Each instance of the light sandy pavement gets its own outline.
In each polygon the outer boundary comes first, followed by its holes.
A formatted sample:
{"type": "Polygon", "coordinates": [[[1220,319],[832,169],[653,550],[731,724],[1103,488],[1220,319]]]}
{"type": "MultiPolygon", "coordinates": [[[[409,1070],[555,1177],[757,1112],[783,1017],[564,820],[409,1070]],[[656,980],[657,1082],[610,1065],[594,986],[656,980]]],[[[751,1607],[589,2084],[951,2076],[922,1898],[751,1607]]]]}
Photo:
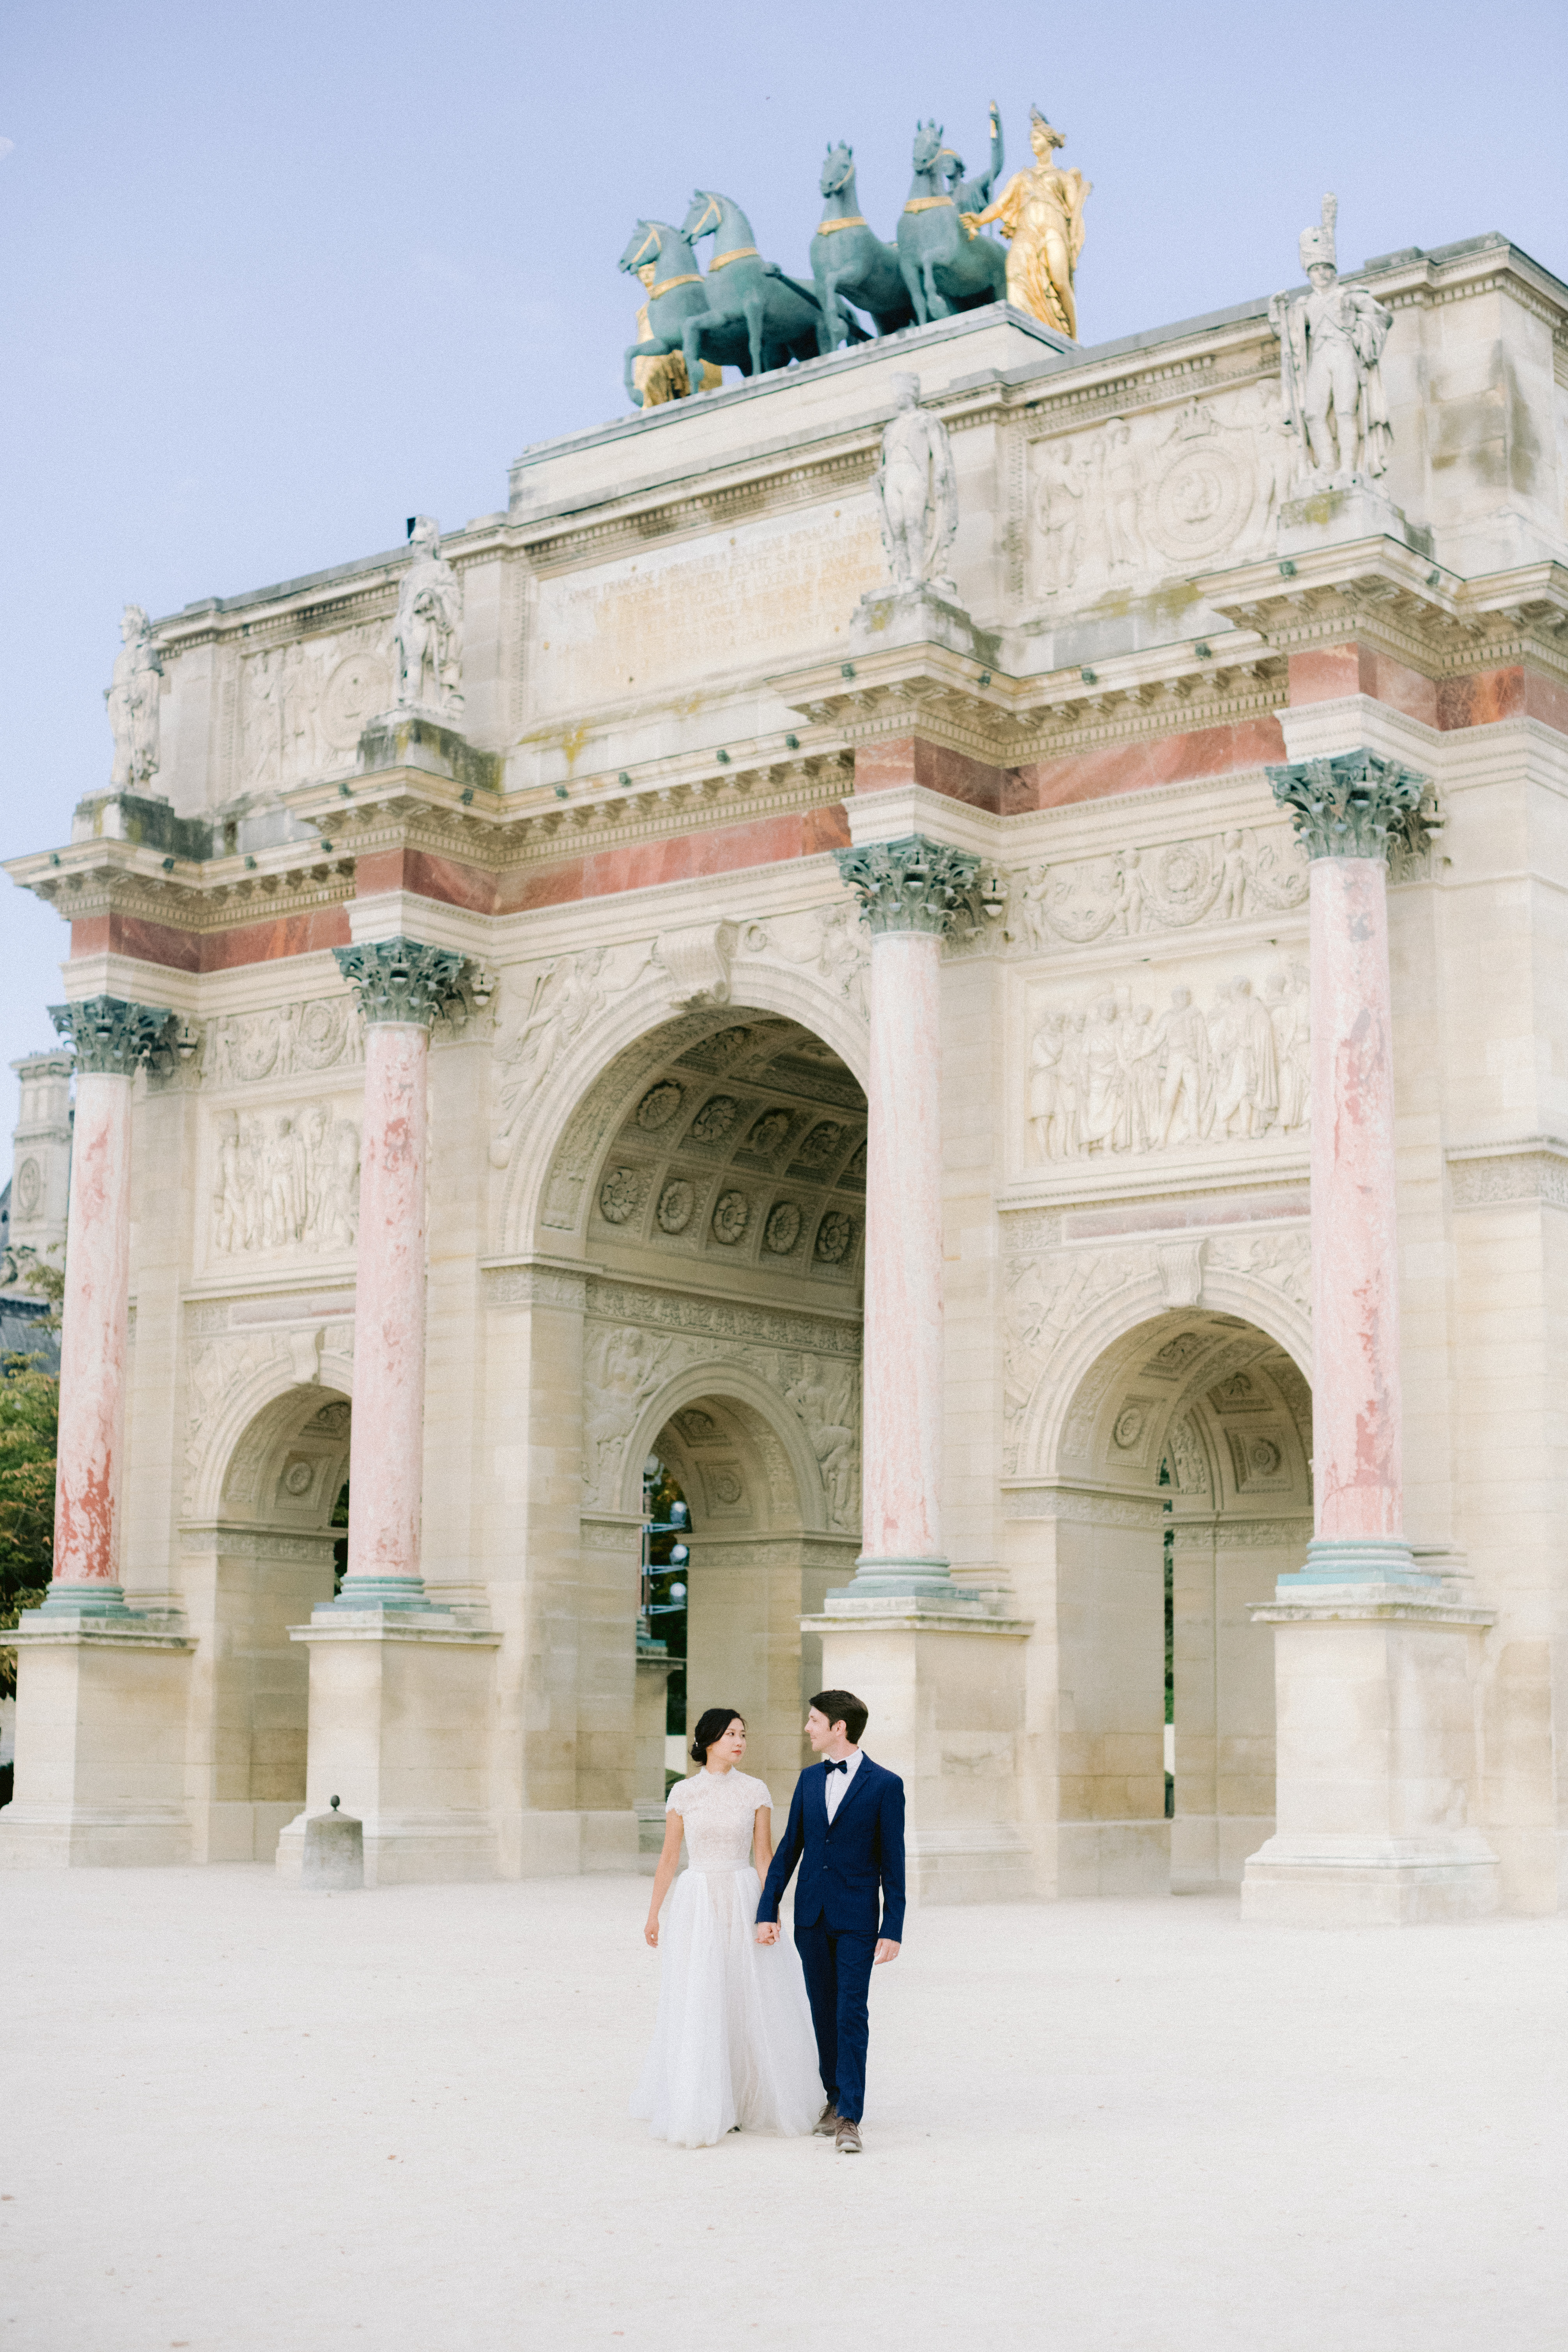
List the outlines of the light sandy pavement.
{"type": "Polygon", "coordinates": [[[999,2345],[1077,2352],[1545,2352],[1568,2325],[1568,1920],[1357,1935],[1244,1931],[1229,1901],[1097,1902],[915,1913],[904,1957],[875,1977],[866,2156],[839,2158],[827,2142],[731,2137],[712,2151],[668,2150],[625,2112],[655,2005],[658,1962],[639,1936],[648,1882],[630,1877],[318,1895],[281,1887],[265,1868],[0,1877],[5,2034],[0,2161],[0,2352],[415,2352],[637,2345],[645,2352],[999,2345]]]}

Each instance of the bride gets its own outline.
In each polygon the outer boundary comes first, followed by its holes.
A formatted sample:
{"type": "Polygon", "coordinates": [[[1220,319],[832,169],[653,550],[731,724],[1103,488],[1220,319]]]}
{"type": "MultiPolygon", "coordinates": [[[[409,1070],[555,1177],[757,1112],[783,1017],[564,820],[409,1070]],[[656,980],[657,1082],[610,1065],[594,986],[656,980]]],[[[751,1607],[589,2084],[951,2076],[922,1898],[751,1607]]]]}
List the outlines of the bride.
{"type": "Polygon", "coordinates": [[[780,2135],[809,2135],[818,2121],[825,2099],[799,1956],[783,1942],[760,1947],[753,1938],[762,1883],[772,1859],[771,1797],[765,1785],[737,1769],[747,1747],[744,1719],[731,1708],[710,1708],[698,1721],[690,1754],[701,1769],[674,1788],[644,1937],[650,1947],[660,1946],[660,1910],[676,1875],[683,1832],[688,1840],[688,1868],[676,1884],[664,1922],[659,1999],[655,2033],[630,2112],[649,2121],[653,2137],[689,2147],[715,2144],[733,2128],[780,2135]]]}

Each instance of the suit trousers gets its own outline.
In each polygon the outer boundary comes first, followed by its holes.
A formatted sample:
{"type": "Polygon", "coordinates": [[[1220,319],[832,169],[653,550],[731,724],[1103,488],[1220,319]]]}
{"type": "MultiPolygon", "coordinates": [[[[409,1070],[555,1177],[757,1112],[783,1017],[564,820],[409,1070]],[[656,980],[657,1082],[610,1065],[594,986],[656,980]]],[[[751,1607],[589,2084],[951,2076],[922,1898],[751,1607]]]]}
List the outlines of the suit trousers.
{"type": "Polygon", "coordinates": [[[809,1927],[795,1926],[795,1941],[801,1958],[819,2054],[819,2066],[826,2096],[841,2116],[858,2123],[863,2114],[868,2029],[868,1992],[878,1935],[875,1929],[833,1929],[824,1916],[809,1927]]]}

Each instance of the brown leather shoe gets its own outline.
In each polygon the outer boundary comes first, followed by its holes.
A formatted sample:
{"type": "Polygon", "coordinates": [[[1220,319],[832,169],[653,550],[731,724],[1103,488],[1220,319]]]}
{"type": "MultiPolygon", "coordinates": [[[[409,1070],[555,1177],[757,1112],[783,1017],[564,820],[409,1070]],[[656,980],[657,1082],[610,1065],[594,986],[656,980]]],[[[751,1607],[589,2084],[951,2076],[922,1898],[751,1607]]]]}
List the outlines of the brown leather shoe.
{"type": "Polygon", "coordinates": [[[835,2135],[836,2152],[848,2154],[862,2153],[862,2141],[858,2123],[841,2116],[837,2121],[835,2135]]]}
{"type": "Polygon", "coordinates": [[[821,2115],[814,2127],[814,2136],[835,2137],[839,2120],[834,2104],[830,2100],[825,2105],[821,2115]]]}

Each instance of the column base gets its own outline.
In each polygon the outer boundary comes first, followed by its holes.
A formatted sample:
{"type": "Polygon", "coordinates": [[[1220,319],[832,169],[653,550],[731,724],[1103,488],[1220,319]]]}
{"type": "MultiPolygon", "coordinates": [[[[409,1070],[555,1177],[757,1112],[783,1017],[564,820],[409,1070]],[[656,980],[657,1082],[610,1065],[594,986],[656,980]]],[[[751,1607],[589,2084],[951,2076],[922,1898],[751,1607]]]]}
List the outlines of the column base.
{"type": "Polygon", "coordinates": [[[906,1783],[906,1889],[911,1905],[1026,1899],[1035,1892],[1033,1837],[1018,1816],[1020,1748],[1024,1734],[1024,1654],[1030,1621],[994,1616],[981,1601],[947,1583],[948,1601],[928,1587],[910,1595],[863,1591],[859,1574],[845,1595],[829,1594],[825,1612],[801,1620],[802,1632],[822,1638],[824,1685],[854,1690],[868,1706],[868,1749],[906,1783]]]}
{"type": "Polygon", "coordinates": [[[132,1612],[80,1613],[66,1607],[24,1612],[13,1639],[19,1654],[15,1801],[0,1813],[0,1867],[135,1866],[184,1863],[191,1858],[191,1829],[184,1796],[185,1733],[192,1641],[144,1623],[132,1612]]]}
{"type": "Polygon", "coordinates": [[[318,1604],[312,1611],[312,1622],[330,1622],[343,1617],[390,1616],[411,1620],[437,1619],[456,1623],[451,1612],[429,1599],[422,1576],[347,1577],[341,1591],[331,1601],[318,1604]]]}
{"type": "Polygon", "coordinates": [[[39,1610],[25,1612],[23,1622],[46,1620],[51,1624],[141,1623],[140,1613],[129,1608],[121,1584],[93,1580],[75,1583],[58,1581],[50,1584],[39,1610]]]}
{"type": "Polygon", "coordinates": [[[1277,1590],[1282,1599],[1315,1587],[1379,1586],[1402,1588],[1416,1593],[1434,1594],[1441,1589],[1442,1578],[1417,1568],[1409,1545],[1401,1538],[1314,1537],[1308,1545],[1305,1567],[1279,1577],[1277,1590]]]}
{"type": "Polygon", "coordinates": [[[1352,1835],[1277,1835],[1247,1859],[1243,1874],[1241,1911],[1244,1923],[1278,1927],[1364,1927],[1454,1923],[1489,1916],[1500,1906],[1500,1864],[1480,1832],[1471,1831],[1428,1837],[1366,1839],[1352,1835]]]}
{"type": "Polygon", "coordinates": [[[493,1660],[500,1634],[460,1626],[451,1613],[426,1606],[416,1613],[397,1606],[342,1608],[341,1602],[316,1610],[310,1625],[289,1628],[289,1638],[310,1647],[310,1694],[305,1805],[278,1837],[277,1865],[280,1878],[296,1884],[301,1878],[305,1818],[330,1811],[333,1796],[363,1823],[365,1885],[494,1878],[497,1874],[496,1835],[488,1803],[493,1660]]]}
{"type": "Polygon", "coordinates": [[[860,1556],[857,1559],[854,1580],[849,1587],[830,1590],[826,1597],[828,1604],[868,1600],[929,1600],[940,1606],[977,1605],[952,1580],[948,1559],[933,1556],[860,1556]]]}

